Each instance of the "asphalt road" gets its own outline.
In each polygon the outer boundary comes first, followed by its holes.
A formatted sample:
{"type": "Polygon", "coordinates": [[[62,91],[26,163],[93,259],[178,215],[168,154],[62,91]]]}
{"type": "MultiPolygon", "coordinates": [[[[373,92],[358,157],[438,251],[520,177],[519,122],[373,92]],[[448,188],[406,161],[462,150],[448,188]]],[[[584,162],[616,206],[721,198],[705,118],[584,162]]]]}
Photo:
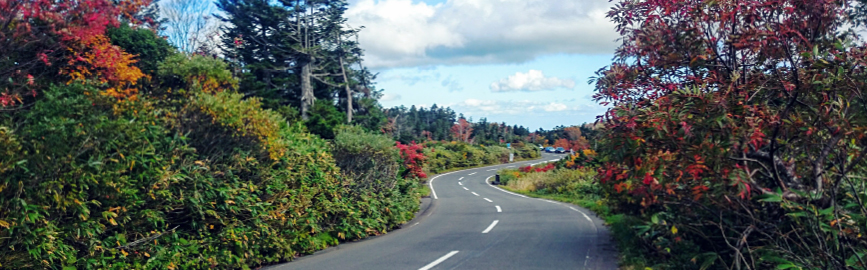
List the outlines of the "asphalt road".
{"type": "Polygon", "coordinates": [[[429,208],[413,221],[386,235],[367,240],[343,244],[285,264],[269,267],[268,269],[469,269],[616,269],[616,250],[603,223],[590,211],[573,205],[528,197],[508,192],[488,184],[485,180],[495,174],[497,169],[521,166],[559,159],[563,154],[543,154],[543,159],[498,165],[443,174],[435,177],[430,181],[434,192],[429,208]]]}

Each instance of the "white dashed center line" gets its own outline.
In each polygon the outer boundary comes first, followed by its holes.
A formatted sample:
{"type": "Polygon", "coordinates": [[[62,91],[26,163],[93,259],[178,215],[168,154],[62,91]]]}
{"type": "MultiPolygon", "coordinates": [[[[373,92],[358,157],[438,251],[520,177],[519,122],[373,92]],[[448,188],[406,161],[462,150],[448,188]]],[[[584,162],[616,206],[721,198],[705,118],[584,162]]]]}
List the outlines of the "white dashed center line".
{"type": "Polygon", "coordinates": [[[489,232],[498,224],[498,220],[494,220],[492,224],[488,227],[481,233],[485,234],[489,232]]]}
{"type": "Polygon", "coordinates": [[[460,251],[452,251],[447,254],[432,262],[419,269],[420,270],[427,270],[431,269],[440,263],[441,263],[449,258],[454,255],[458,253],[460,251]]]}
{"type": "Polygon", "coordinates": [[[501,212],[502,212],[502,210],[500,206],[498,205],[494,206],[496,207],[498,213],[501,212]]]}
{"type": "Polygon", "coordinates": [[[464,187],[463,188],[463,189],[468,190],[470,190],[468,188],[464,187]]]}
{"type": "Polygon", "coordinates": [[[489,202],[491,202],[493,201],[487,198],[482,198],[485,200],[489,202]]]}
{"type": "Polygon", "coordinates": [[[461,181],[460,183],[459,181],[459,185],[462,185],[461,181]]]}
{"type": "Polygon", "coordinates": [[[470,192],[474,195],[477,196],[478,196],[480,195],[474,192],[470,192]]]}

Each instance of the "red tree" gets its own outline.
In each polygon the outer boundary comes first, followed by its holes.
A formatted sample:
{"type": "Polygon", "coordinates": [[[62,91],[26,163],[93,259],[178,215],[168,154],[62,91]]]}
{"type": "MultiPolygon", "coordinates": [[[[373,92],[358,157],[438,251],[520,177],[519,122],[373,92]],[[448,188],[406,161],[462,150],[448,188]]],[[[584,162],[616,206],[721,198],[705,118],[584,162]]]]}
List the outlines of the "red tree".
{"type": "MultiPolygon", "coordinates": [[[[857,230],[825,216],[798,212],[811,218],[802,219],[785,213],[800,209],[788,201],[811,204],[814,209],[824,209],[832,205],[842,209],[844,198],[854,198],[858,185],[849,175],[866,172],[867,138],[862,130],[867,130],[867,97],[863,90],[867,88],[867,47],[849,41],[858,40],[842,27],[849,24],[846,9],[852,1],[810,0],[747,0],[743,1],[622,1],[608,14],[623,37],[623,44],[616,50],[615,62],[597,73],[595,99],[606,105],[614,105],[601,120],[605,124],[604,159],[609,161],[598,171],[602,181],[618,198],[623,210],[639,205],[668,213],[668,223],[695,232],[715,232],[695,236],[694,240],[716,248],[717,253],[727,264],[762,268],[775,267],[758,261],[747,246],[762,247],[764,254],[778,254],[779,261],[790,261],[806,268],[844,268],[852,250],[864,250],[866,244],[855,244],[861,236],[848,233],[857,230]],[[825,232],[799,229],[833,223],[835,227],[825,232]],[[752,199],[757,195],[779,204],[762,206],[752,199]],[[811,241],[835,238],[834,244],[811,241]],[[716,246],[725,242],[742,244],[735,246],[716,246]]],[[[867,207],[847,210],[846,215],[866,216],[867,207]]]]}
{"type": "Polygon", "coordinates": [[[457,123],[453,125],[451,129],[452,135],[456,140],[463,142],[469,143],[472,141],[471,137],[473,129],[470,123],[463,118],[460,118],[457,123]]]}
{"type": "Polygon", "coordinates": [[[23,98],[35,96],[39,87],[39,81],[48,80],[60,70],[74,70],[91,64],[97,67],[87,69],[89,77],[101,77],[107,80],[121,76],[133,76],[137,68],[127,69],[112,67],[115,61],[123,65],[129,64],[131,58],[115,47],[105,45],[107,41],[99,39],[109,25],[117,25],[119,18],[124,18],[134,23],[134,15],[140,7],[150,4],[150,0],[9,0],[0,2],[0,25],[4,25],[0,30],[0,55],[4,56],[0,61],[0,104],[0,108],[22,104],[23,98]],[[95,63],[84,63],[91,59],[95,63]],[[94,56],[88,59],[87,55],[94,56]]]}
{"type": "Polygon", "coordinates": [[[570,141],[564,138],[559,138],[561,139],[557,139],[554,144],[553,147],[558,148],[556,147],[561,147],[565,149],[570,149],[570,145],[571,145],[570,141]]]}

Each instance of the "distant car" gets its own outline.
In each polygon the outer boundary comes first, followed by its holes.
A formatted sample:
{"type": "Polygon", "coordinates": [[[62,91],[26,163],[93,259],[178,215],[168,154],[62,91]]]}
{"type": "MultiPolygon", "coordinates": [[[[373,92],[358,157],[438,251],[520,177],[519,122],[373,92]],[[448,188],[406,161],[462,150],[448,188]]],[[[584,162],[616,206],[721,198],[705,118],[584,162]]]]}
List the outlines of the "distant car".
{"type": "Polygon", "coordinates": [[[562,147],[557,147],[555,151],[557,153],[566,153],[566,150],[562,147]]]}
{"type": "Polygon", "coordinates": [[[548,153],[554,153],[556,150],[552,147],[547,147],[546,149],[545,147],[545,152],[548,153]]]}

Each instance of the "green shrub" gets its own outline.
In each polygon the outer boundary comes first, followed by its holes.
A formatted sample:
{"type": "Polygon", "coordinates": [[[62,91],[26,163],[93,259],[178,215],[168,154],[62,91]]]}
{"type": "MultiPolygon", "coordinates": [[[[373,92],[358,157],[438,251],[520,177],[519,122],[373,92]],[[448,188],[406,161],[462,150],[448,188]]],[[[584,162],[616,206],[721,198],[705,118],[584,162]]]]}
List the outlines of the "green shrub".
{"type": "Polygon", "coordinates": [[[335,129],[340,125],[344,124],[346,120],[345,115],[330,104],[326,103],[325,99],[315,103],[310,113],[309,119],[305,123],[309,131],[310,132],[319,136],[325,139],[334,139],[335,135],[335,129]]]}
{"type": "Polygon", "coordinates": [[[418,208],[417,182],[401,179],[395,180],[390,190],[354,192],[346,186],[324,140],[288,125],[276,113],[258,109],[256,100],[240,101],[240,95],[224,92],[211,96],[196,94],[188,107],[172,108],[144,97],[135,102],[118,103],[85,85],[54,86],[30,110],[0,117],[0,195],[0,264],[0,268],[17,269],[65,268],[160,269],[248,268],[291,259],[337,243],[338,239],[350,240],[382,233],[410,219],[418,208]],[[232,145],[226,150],[199,150],[213,137],[232,145]],[[200,117],[203,121],[190,121],[184,117],[200,117]]]}
{"type": "Polygon", "coordinates": [[[258,98],[243,99],[243,95],[225,91],[212,94],[198,93],[193,96],[182,111],[182,116],[179,127],[182,134],[189,134],[190,142],[202,155],[214,159],[222,158],[232,154],[239,149],[248,153],[260,161],[277,160],[286,155],[287,147],[287,141],[279,136],[282,130],[288,129],[285,119],[279,114],[268,110],[261,109],[261,104],[258,98]]]}
{"type": "Polygon", "coordinates": [[[386,135],[366,132],[359,126],[339,126],[336,131],[337,135],[332,143],[332,151],[337,165],[348,179],[352,179],[353,187],[357,189],[371,189],[376,192],[393,187],[397,178],[400,167],[400,158],[399,151],[395,146],[395,141],[386,135]]]}
{"type": "MultiPolygon", "coordinates": [[[[428,142],[425,149],[426,163],[426,170],[433,173],[438,173],[455,168],[465,168],[493,164],[508,163],[510,150],[501,146],[489,146],[475,145],[459,142],[443,143],[445,142],[428,142]]],[[[519,155],[515,154],[515,159],[520,159],[519,155]]]]}
{"type": "Polygon", "coordinates": [[[237,89],[238,81],[231,73],[226,62],[216,58],[198,55],[186,55],[181,53],[177,53],[167,57],[164,61],[159,64],[156,80],[160,83],[160,88],[167,92],[158,94],[178,95],[186,96],[185,93],[193,93],[200,92],[211,93],[228,89],[237,89]]]}

